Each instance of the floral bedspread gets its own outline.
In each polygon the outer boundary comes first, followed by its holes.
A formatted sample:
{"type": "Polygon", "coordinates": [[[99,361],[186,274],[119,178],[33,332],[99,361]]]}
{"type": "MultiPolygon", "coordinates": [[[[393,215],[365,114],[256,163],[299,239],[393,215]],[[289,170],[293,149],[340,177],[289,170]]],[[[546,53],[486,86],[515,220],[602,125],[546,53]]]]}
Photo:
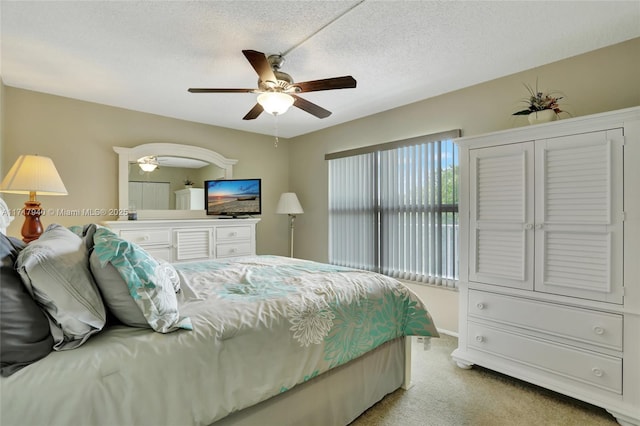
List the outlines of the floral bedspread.
{"type": "MultiPolygon", "coordinates": [[[[308,372],[307,376],[313,376],[354,359],[384,343],[401,336],[438,336],[432,319],[420,299],[410,290],[395,279],[371,272],[302,260],[273,256],[253,256],[227,260],[176,264],[183,283],[188,283],[195,300],[217,300],[217,317],[213,323],[219,338],[223,340],[259,329],[284,329],[291,344],[301,347],[318,346],[323,353],[316,371],[308,372]]],[[[189,305],[189,296],[185,296],[185,305],[189,305]]]]}

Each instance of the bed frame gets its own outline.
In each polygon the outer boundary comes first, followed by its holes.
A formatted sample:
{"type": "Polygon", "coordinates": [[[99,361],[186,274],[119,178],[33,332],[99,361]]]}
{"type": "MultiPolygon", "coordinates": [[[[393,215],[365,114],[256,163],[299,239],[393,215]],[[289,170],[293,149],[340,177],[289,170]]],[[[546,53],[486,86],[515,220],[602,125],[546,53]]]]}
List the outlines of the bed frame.
{"type": "Polygon", "coordinates": [[[407,389],[411,387],[411,337],[403,337],[386,343],[356,359],[342,366],[333,369],[286,392],[243,410],[234,413],[216,422],[211,426],[254,426],[258,424],[300,425],[348,425],[369,408],[378,402],[386,395],[400,388],[407,389]]]}

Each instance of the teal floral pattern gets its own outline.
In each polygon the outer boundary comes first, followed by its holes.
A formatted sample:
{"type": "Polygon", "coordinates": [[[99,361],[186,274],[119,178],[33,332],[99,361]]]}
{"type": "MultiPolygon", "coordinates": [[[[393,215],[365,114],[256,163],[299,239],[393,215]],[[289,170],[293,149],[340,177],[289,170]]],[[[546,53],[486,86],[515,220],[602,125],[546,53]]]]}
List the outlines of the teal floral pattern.
{"type": "Polygon", "coordinates": [[[376,336],[372,333],[374,326],[371,321],[375,316],[372,318],[371,312],[375,310],[376,301],[371,300],[363,300],[360,303],[334,307],[336,314],[336,318],[334,321],[334,326],[325,339],[324,357],[329,363],[330,367],[334,367],[345,363],[360,356],[375,347],[376,336]]]}

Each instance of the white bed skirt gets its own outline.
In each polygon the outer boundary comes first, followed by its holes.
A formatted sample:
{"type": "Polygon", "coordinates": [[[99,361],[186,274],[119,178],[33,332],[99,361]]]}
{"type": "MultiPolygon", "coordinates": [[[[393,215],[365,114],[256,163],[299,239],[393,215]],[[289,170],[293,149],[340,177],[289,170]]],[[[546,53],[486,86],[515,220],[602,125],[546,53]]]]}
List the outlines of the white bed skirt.
{"type": "Polygon", "coordinates": [[[258,424],[267,426],[302,425],[334,426],[347,425],[386,395],[403,386],[405,379],[405,360],[410,363],[410,357],[405,357],[405,338],[399,338],[384,344],[363,356],[313,379],[286,392],[256,405],[232,414],[214,423],[215,426],[254,426],[258,424]]]}

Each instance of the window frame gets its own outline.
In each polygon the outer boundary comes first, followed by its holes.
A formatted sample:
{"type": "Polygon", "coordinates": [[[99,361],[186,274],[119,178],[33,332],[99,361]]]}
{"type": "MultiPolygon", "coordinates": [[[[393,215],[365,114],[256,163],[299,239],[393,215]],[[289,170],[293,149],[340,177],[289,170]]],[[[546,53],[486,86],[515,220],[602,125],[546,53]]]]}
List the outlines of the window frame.
{"type": "MultiPolygon", "coordinates": [[[[461,130],[454,130],[397,141],[338,152],[325,155],[325,160],[333,160],[373,153],[375,154],[374,162],[375,166],[373,173],[366,176],[374,179],[375,194],[374,209],[376,229],[370,231],[376,237],[374,266],[370,268],[368,264],[354,265],[345,264],[344,266],[353,266],[388,274],[397,278],[450,287],[457,287],[459,256],[457,249],[457,242],[454,235],[451,256],[453,260],[452,275],[448,276],[442,276],[420,275],[418,280],[414,279],[417,274],[404,271],[395,271],[387,267],[390,263],[383,258],[385,250],[389,251],[387,243],[384,239],[386,235],[390,235],[386,230],[384,222],[386,216],[392,217],[386,213],[379,184],[381,182],[380,173],[382,152],[386,151],[431,144],[437,142],[451,142],[461,136],[461,130]]],[[[440,183],[437,187],[439,203],[435,205],[423,201],[417,204],[413,203],[409,205],[404,204],[400,206],[401,211],[396,210],[391,214],[415,214],[422,215],[422,219],[418,218],[413,220],[422,220],[421,231],[424,235],[423,228],[428,227],[437,230],[437,236],[430,238],[426,244],[431,244],[432,238],[439,238],[442,245],[442,226],[449,223],[453,223],[454,229],[458,221],[458,204],[442,203],[442,188],[440,183]],[[439,222],[435,225],[425,225],[423,221],[433,219],[439,222]],[[445,214],[451,214],[451,221],[442,219],[445,214]]],[[[335,262],[333,254],[332,236],[335,229],[332,229],[332,220],[335,220],[332,196],[332,173],[330,162],[329,179],[329,230],[330,234],[329,247],[329,262],[335,262]]],[[[445,266],[442,256],[442,248],[433,253],[440,258],[432,264],[440,264],[437,271],[442,275],[449,270],[449,263],[445,266]]],[[[459,168],[459,156],[455,156],[452,166],[454,177],[459,168]]],[[[455,201],[458,191],[458,184],[454,179],[451,198],[455,201]]],[[[442,153],[439,149],[438,153],[430,153],[440,161],[442,153]]],[[[441,162],[437,169],[442,177],[443,170],[441,162]]],[[[418,235],[415,241],[417,245],[421,245],[418,235]]],[[[403,233],[399,237],[411,234],[403,233]]],[[[457,146],[452,148],[457,153],[457,146]]],[[[405,155],[401,158],[412,158],[405,155]]],[[[401,175],[399,179],[403,179],[405,175],[401,175]]],[[[407,223],[400,219],[406,227],[407,223]]],[[[422,191],[423,187],[418,188],[422,191]]]]}

